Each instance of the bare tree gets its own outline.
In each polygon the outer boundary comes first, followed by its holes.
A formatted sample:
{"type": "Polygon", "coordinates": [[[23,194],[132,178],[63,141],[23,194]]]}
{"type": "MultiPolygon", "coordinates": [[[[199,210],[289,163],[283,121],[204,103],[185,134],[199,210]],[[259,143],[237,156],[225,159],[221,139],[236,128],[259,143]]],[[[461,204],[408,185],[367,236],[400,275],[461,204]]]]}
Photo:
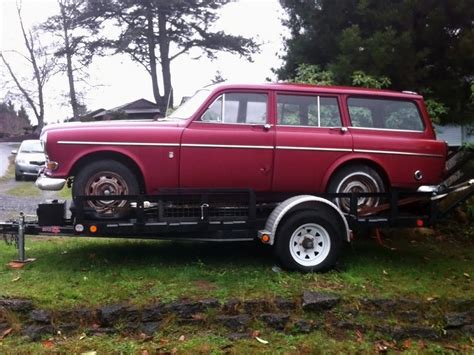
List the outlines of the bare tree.
{"type": "Polygon", "coordinates": [[[86,17],[82,14],[85,3],[83,0],[57,0],[59,7],[59,14],[48,18],[41,26],[42,30],[53,33],[59,40],[56,46],[54,53],[56,57],[65,59],[65,64],[60,66],[59,69],[67,74],[69,89],[69,99],[74,118],[79,116],[84,112],[81,112],[84,106],[81,102],[80,95],[77,90],[76,85],[77,81],[84,81],[87,76],[85,70],[91,62],[95,51],[90,42],[93,37],[98,31],[100,27],[100,23],[96,22],[93,18],[86,17]]]}
{"type": "Polygon", "coordinates": [[[56,59],[48,54],[45,47],[41,45],[39,38],[36,32],[33,34],[31,30],[26,31],[21,14],[21,7],[17,2],[17,12],[25,46],[27,50],[27,56],[15,51],[7,51],[20,57],[27,61],[31,68],[34,84],[34,89],[30,89],[29,82],[25,82],[14,70],[9,61],[6,57],[5,52],[0,52],[0,56],[12,79],[24,100],[28,103],[28,105],[32,110],[37,120],[38,124],[35,133],[40,132],[44,124],[45,111],[44,98],[44,88],[47,82],[54,73],[57,63],[56,59]]]}

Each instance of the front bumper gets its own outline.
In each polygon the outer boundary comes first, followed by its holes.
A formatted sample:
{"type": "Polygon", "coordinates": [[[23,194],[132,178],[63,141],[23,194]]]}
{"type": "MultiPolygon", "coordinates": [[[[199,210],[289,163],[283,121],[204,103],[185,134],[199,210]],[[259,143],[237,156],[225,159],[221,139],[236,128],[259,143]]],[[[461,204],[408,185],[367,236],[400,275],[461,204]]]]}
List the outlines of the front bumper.
{"type": "Polygon", "coordinates": [[[66,179],[56,178],[47,177],[44,173],[41,173],[38,177],[35,183],[35,184],[39,189],[47,191],[57,191],[62,190],[66,182],[66,179]]]}

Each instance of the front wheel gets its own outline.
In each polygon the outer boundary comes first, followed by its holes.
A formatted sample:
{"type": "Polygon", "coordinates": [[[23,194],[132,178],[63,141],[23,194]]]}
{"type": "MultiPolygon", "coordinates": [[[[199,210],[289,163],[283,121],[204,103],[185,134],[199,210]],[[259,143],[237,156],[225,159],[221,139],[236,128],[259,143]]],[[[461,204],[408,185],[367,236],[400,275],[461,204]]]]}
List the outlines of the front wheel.
{"type": "Polygon", "coordinates": [[[283,221],[281,226],[279,226],[276,238],[275,252],[283,267],[292,270],[307,272],[325,271],[335,266],[341,250],[343,237],[332,215],[322,210],[312,210],[308,211],[298,211],[283,221]]]}
{"type": "MultiPolygon", "coordinates": [[[[139,194],[139,185],[136,176],[131,172],[129,168],[119,162],[111,160],[102,160],[93,162],[83,167],[75,177],[72,192],[73,197],[82,195],[87,196],[133,195],[139,194]]],[[[90,200],[85,202],[84,206],[89,207],[94,209],[96,214],[99,218],[117,218],[129,214],[129,202],[126,200],[90,200]]]]}

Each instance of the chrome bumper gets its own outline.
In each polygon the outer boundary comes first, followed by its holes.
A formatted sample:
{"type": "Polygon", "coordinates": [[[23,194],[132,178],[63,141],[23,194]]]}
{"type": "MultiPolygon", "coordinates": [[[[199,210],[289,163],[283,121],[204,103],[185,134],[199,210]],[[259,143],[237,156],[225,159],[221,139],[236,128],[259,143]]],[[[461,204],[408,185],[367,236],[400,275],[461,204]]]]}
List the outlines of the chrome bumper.
{"type": "Polygon", "coordinates": [[[47,191],[57,191],[61,190],[64,186],[66,182],[66,179],[55,178],[51,178],[44,175],[45,174],[40,174],[37,179],[35,183],[35,184],[39,189],[47,191]]]}

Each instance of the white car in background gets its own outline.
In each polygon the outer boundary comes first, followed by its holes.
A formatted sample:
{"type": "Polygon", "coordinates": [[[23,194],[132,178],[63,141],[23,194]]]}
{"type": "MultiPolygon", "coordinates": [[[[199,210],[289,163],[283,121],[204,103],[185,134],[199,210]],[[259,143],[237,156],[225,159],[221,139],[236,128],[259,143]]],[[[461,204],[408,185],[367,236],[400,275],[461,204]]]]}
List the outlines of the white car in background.
{"type": "Polygon", "coordinates": [[[24,140],[19,147],[18,151],[12,151],[12,154],[16,154],[15,163],[15,180],[18,181],[27,176],[35,177],[38,175],[40,168],[44,165],[46,160],[44,150],[40,140],[24,140]]]}

